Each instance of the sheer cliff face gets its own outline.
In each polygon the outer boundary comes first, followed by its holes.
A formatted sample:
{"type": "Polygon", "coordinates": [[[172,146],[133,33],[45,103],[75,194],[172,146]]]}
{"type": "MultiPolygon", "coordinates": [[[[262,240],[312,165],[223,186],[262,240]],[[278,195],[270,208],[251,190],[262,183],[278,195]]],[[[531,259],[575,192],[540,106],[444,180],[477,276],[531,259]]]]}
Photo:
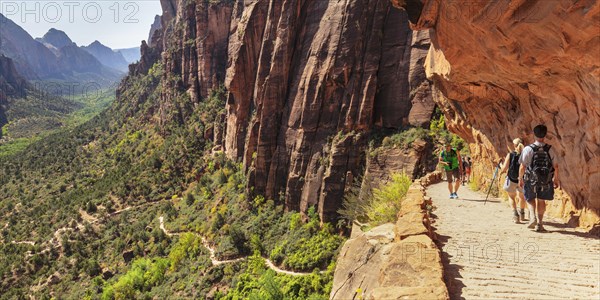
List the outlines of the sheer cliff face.
{"type": "MultiPolygon", "coordinates": [[[[187,91],[193,103],[201,100],[222,83],[227,89],[224,135],[214,132],[216,140],[230,158],[243,161],[249,173],[249,187],[256,193],[285,202],[287,209],[304,210],[315,204],[324,220],[331,219],[341,204],[344,188],[363,166],[368,133],[375,127],[396,128],[409,124],[422,125],[429,121],[433,108],[431,89],[422,65],[429,47],[428,32],[411,32],[405,12],[394,8],[387,0],[304,1],[300,0],[212,1],[189,1],[163,0],[162,30],[152,38],[151,46],[161,48],[167,72],[181,75],[181,80],[172,85],[187,91]],[[175,44],[167,42],[167,36],[178,36],[175,44]]],[[[165,108],[173,102],[167,93],[164,98],[165,108]]]]}
{"type": "MultiPolygon", "coordinates": [[[[22,98],[27,96],[26,90],[29,86],[27,82],[17,71],[13,61],[9,58],[3,55],[0,55],[0,127],[1,127],[8,123],[5,111],[10,98],[22,98]]],[[[0,131],[0,138],[4,137],[0,131]]]]}
{"type": "Polygon", "coordinates": [[[568,196],[552,203],[552,213],[579,220],[581,226],[589,226],[599,221],[600,169],[600,72],[598,56],[600,52],[600,4],[596,1],[470,1],[466,4],[457,1],[417,0],[413,1],[394,1],[408,3],[407,9],[416,29],[432,29],[432,46],[426,65],[428,75],[438,88],[435,99],[450,120],[449,127],[473,144],[472,150],[482,163],[474,171],[488,175],[491,162],[505,155],[507,145],[514,137],[522,137],[527,142],[532,142],[531,128],[540,123],[546,124],[549,129],[548,141],[558,152],[562,187],[568,196]]]}

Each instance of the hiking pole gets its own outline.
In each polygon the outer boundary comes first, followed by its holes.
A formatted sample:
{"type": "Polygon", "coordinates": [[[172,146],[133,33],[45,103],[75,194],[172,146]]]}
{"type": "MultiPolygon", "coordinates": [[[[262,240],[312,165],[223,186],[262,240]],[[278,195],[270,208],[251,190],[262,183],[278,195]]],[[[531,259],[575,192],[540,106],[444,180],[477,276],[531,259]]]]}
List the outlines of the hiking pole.
{"type": "Polygon", "coordinates": [[[486,204],[492,187],[495,179],[496,179],[498,171],[500,166],[500,161],[496,166],[491,183],[490,184],[490,188],[489,186],[488,190],[485,201],[484,200],[484,205],[486,204]]]}

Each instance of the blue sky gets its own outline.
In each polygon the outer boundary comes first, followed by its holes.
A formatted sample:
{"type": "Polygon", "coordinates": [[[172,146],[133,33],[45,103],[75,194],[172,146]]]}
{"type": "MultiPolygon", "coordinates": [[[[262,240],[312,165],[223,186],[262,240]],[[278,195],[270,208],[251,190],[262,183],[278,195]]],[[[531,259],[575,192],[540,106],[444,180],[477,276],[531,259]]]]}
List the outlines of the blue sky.
{"type": "Polygon", "coordinates": [[[162,14],[159,0],[102,0],[98,1],[68,0],[0,0],[0,12],[23,28],[35,38],[43,36],[51,27],[64,31],[76,43],[80,46],[89,44],[97,40],[114,49],[140,46],[142,40],[146,40],[155,16],[162,14]]]}

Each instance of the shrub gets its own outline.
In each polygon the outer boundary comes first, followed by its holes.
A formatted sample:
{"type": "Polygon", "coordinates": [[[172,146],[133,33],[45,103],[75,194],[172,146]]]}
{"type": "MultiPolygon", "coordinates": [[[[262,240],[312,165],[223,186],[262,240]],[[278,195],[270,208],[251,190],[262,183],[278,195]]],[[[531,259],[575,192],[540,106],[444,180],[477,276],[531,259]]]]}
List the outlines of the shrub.
{"type": "Polygon", "coordinates": [[[85,210],[86,212],[91,214],[96,212],[97,211],[97,207],[92,201],[88,201],[85,210]]]}
{"type": "Polygon", "coordinates": [[[423,140],[430,139],[429,135],[427,130],[420,127],[414,127],[409,129],[393,135],[383,138],[382,145],[384,147],[393,147],[395,146],[403,148],[407,148],[414,142],[419,139],[423,140]]]}
{"type": "Polygon", "coordinates": [[[391,175],[391,181],[383,186],[379,188],[374,189],[373,194],[373,198],[365,210],[371,225],[377,225],[389,222],[394,222],[399,211],[402,199],[405,197],[412,180],[409,176],[403,173],[401,174],[396,173],[391,175]]]}
{"type": "Polygon", "coordinates": [[[164,276],[169,264],[169,260],[164,258],[157,258],[153,259],[141,258],[134,261],[130,270],[125,274],[119,278],[117,282],[105,288],[102,295],[102,300],[123,299],[131,299],[135,298],[137,292],[145,291],[159,284],[164,280],[164,276]]]}
{"type": "Polygon", "coordinates": [[[355,220],[362,222],[368,222],[367,217],[367,206],[373,198],[373,194],[372,179],[367,176],[363,177],[357,177],[349,189],[344,195],[344,199],[342,204],[342,208],[337,211],[346,221],[347,226],[351,227],[352,222],[355,220]]]}
{"type": "Polygon", "coordinates": [[[169,254],[169,258],[171,263],[171,270],[176,270],[180,265],[183,260],[188,258],[191,259],[195,258],[201,253],[203,248],[201,238],[191,233],[183,233],[180,237],[179,241],[173,248],[169,254]]]}
{"type": "Polygon", "coordinates": [[[189,206],[193,205],[194,201],[195,203],[195,198],[192,193],[188,193],[186,197],[186,204],[189,206]]]}

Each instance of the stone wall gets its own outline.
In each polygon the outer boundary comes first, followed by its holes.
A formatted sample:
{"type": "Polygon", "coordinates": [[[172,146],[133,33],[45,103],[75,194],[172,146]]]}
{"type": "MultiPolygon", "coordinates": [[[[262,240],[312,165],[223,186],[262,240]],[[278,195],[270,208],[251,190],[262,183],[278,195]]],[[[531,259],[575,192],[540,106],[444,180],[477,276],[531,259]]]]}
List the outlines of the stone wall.
{"type": "Polygon", "coordinates": [[[435,243],[435,235],[430,225],[429,213],[427,208],[431,203],[431,199],[425,195],[425,186],[441,181],[441,172],[435,172],[427,175],[413,183],[403,201],[396,224],[387,223],[363,233],[356,225],[352,235],[344,245],[338,258],[330,299],[420,299],[425,297],[429,299],[448,299],[448,292],[443,277],[443,269],[440,252],[435,243]]]}

